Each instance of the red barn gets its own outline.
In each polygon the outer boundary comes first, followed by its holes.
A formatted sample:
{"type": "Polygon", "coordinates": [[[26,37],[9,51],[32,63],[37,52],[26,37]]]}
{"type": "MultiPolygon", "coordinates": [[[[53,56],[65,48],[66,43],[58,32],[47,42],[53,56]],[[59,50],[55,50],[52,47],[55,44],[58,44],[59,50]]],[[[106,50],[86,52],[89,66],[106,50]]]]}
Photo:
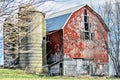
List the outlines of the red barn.
{"type": "Polygon", "coordinates": [[[108,54],[106,49],[104,48],[106,47],[105,42],[108,41],[108,32],[109,30],[103,20],[98,13],[97,13],[87,5],[82,5],[84,6],[79,6],[62,11],[55,13],[48,17],[46,21],[47,23],[47,38],[46,36],[47,44],[47,62],[50,66],[50,70],[51,74],[55,74],[72,75],[72,76],[77,75],[87,74],[94,75],[107,75],[108,73],[108,54]]]}

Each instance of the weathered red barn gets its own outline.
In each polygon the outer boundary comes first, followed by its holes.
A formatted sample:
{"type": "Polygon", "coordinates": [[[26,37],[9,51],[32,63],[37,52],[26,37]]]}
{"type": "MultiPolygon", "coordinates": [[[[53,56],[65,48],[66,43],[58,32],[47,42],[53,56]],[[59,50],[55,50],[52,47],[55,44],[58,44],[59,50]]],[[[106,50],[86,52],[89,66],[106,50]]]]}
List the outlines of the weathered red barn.
{"type": "Polygon", "coordinates": [[[109,30],[103,20],[98,13],[97,13],[87,5],[82,5],[84,6],[79,6],[62,11],[56,13],[47,18],[47,38],[46,36],[47,44],[47,62],[50,66],[50,70],[51,74],[55,74],[72,75],[72,76],[84,74],[97,75],[107,75],[108,73],[108,54],[106,49],[104,48],[106,47],[105,42],[108,41],[108,32],[109,30]]]}

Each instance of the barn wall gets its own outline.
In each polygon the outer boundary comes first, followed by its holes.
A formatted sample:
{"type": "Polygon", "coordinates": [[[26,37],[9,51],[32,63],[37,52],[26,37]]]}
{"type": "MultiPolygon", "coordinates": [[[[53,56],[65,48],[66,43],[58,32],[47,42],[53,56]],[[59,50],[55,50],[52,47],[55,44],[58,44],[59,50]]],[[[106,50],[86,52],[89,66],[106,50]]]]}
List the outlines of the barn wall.
{"type": "MultiPolygon", "coordinates": [[[[103,36],[102,38],[103,34],[105,37],[104,37],[106,41],[108,41],[107,37],[108,37],[107,33],[104,27],[103,28],[103,24],[100,21],[97,16],[93,14],[90,10],[85,7],[82,8],[73,13],[71,17],[69,19],[64,28],[64,41],[63,39],[64,45],[64,56],[65,54],[64,58],[73,58],[71,59],[76,58],[76,59],[79,58],[92,59],[94,66],[93,64],[93,69],[95,66],[98,70],[95,71],[96,75],[99,69],[100,72],[100,69],[105,70],[105,68],[107,73],[108,71],[109,70],[105,67],[109,67],[107,66],[108,60],[108,56],[107,51],[102,47],[105,46],[103,36]],[[83,18],[84,20],[83,13],[84,9],[87,9],[89,17],[89,20],[91,24],[91,33],[95,33],[94,40],[85,40],[81,39],[81,34],[84,30],[84,22],[83,18]]],[[[64,65],[67,65],[65,62],[64,65]]]]}
{"type": "Polygon", "coordinates": [[[92,32],[95,33],[95,37],[94,40],[82,40],[80,34],[81,36],[81,32],[84,31],[84,24],[82,18],[83,20],[83,12],[84,8],[81,9],[75,12],[74,13],[70,18],[66,25],[65,24],[64,31],[64,49],[65,55],[70,57],[71,58],[97,58],[97,59],[99,58],[102,63],[108,62],[108,56],[105,49],[103,48],[104,44],[102,40],[103,40],[102,35],[103,37],[102,31],[101,33],[99,29],[103,30],[105,32],[104,36],[105,34],[105,38],[107,41],[107,33],[103,27],[103,26],[97,17],[88,10],[88,14],[90,18],[89,21],[90,19],[91,25],[91,34],[92,32]],[[100,54],[101,56],[101,57],[99,56],[100,54]]]}
{"type": "Polygon", "coordinates": [[[63,63],[64,65],[63,70],[64,70],[63,74],[65,75],[74,76],[87,75],[92,73],[93,72],[92,67],[92,61],[80,59],[66,59],[66,61],[65,59],[63,63]]]}
{"type": "Polygon", "coordinates": [[[62,58],[63,50],[62,49],[63,49],[63,36],[62,36],[63,35],[62,30],[60,30],[52,33],[52,32],[46,36],[49,36],[50,41],[47,41],[47,61],[48,63],[51,63],[51,60],[52,62],[55,62],[55,59],[54,59],[56,55],[58,54],[58,60],[62,58]],[[54,61],[53,61],[54,60],[54,61]]]}

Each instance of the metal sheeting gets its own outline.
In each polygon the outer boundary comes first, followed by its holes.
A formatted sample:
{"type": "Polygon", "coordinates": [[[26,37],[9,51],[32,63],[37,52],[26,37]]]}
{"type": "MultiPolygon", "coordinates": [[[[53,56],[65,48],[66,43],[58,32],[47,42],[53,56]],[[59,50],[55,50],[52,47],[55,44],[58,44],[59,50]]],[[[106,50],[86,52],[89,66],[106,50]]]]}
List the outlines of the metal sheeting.
{"type": "Polygon", "coordinates": [[[51,18],[46,20],[46,24],[47,32],[57,30],[62,29],[62,28],[69,17],[71,13],[67,13],[69,14],[65,14],[57,17],[51,18]]]}

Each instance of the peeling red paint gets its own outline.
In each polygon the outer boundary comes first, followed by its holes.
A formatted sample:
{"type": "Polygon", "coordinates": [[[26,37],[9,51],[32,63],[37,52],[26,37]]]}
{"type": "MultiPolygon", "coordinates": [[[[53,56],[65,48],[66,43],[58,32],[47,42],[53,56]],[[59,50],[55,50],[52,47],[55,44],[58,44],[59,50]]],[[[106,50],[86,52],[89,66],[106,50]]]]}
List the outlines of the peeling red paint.
{"type": "Polygon", "coordinates": [[[94,62],[99,63],[97,62],[103,63],[107,63],[108,61],[108,57],[107,50],[106,50],[102,47],[106,45],[104,44],[103,39],[103,35],[105,39],[105,41],[108,41],[108,33],[103,26],[104,26],[100,21],[96,15],[94,14],[86,8],[88,10],[89,19],[91,22],[91,33],[95,33],[95,35],[94,40],[87,40],[89,41],[83,40],[81,38],[81,31],[85,30],[84,29],[83,20],[82,21],[83,17],[83,11],[85,8],[84,6],[83,8],[82,8],[78,10],[73,13],[68,21],[65,25],[62,32],[62,30],[56,32],[52,34],[50,34],[50,39],[51,37],[50,43],[48,43],[47,48],[47,53],[49,53],[54,54],[56,50],[55,45],[58,44],[59,44],[59,48],[62,49],[63,47],[63,51],[64,55],[65,55],[71,58],[88,58],[93,59],[94,62]],[[102,30],[103,32],[99,31],[102,30]],[[51,49],[51,53],[50,51],[51,49]]]}
{"type": "Polygon", "coordinates": [[[83,19],[82,21],[83,12],[84,8],[80,9],[72,14],[72,15],[66,24],[64,28],[64,42],[63,40],[64,46],[64,51],[65,55],[69,56],[71,58],[93,58],[94,62],[101,61],[99,62],[104,63],[108,62],[108,53],[107,55],[106,50],[102,50],[103,48],[101,43],[104,43],[102,42],[103,38],[102,35],[103,35],[100,30],[100,29],[104,31],[105,40],[109,40],[106,38],[108,37],[107,33],[104,28],[100,21],[99,20],[93,13],[88,10],[88,12],[91,22],[93,22],[91,28],[92,26],[92,30],[91,31],[95,33],[95,39],[99,41],[99,43],[95,43],[94,41],[88,41],[90,43],[86,43],[87,41],[85,41],[81,40],[80,35],[80,30],[81,32],[84,28],[84,25],[82,25],[83,23],[82,24],[83,19]]]}

